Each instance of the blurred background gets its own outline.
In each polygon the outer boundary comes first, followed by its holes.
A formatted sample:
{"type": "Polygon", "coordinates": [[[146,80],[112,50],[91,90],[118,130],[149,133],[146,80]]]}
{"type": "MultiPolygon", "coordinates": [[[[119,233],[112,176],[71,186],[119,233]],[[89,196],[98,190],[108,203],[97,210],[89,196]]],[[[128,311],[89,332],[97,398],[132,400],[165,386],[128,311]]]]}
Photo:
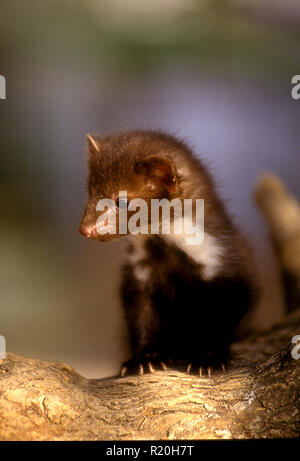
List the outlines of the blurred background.
{"type": "Polygon", "coordinates": [[[127,0],[13,0],[9,2],[0,0],[0,73],[6,77],[7,99],[0,101],[0,137],[1,155],[0,178],[0,334],[6,337],[8,351],[23,355],[67,362],[86,377],[103,377],[117,372],[121,361],[128,357],[126,333],[117,294],[123,240],[104,245],[82,238],[77,231],[87,196],[85,185],[87,171],[84,151],[85,133],[102,134],[133,128],[159,128],[181,136],[208,165],[216,178],[229,209],[251,240],[263,288],[263,297],[254,319],[255,328],[269,327],[282,316],[284,310],[276,261],[272,252],[265,224],[253,201],[253,188],[260,174],[267,170],[277,173],[296,196],[300,197],[300,102],[291,98],[291,77],[300,73],[300,3],[296,0],[210,0],[159,0],[155,1],[127,0]]]}

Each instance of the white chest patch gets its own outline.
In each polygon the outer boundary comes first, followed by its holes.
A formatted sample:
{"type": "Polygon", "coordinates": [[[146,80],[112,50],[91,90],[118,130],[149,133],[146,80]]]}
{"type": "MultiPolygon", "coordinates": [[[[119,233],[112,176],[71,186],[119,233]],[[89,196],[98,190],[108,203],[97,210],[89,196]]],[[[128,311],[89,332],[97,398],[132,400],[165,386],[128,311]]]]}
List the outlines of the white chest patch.
{"type": "Polygon", "coordinates": [[[146,253],[144,248],[140,245],[134,245],[134,249],[132,253],[127,254],[127,259],[130,263],[134,265],[146,258],[146,253]]]}
{"type": "Polygon", "coordinates": [[[134,251],[131,253],[127,255],[127,259],[133,266],[133,268],[134,274],[137,280],[143,283],[145,283],[149,280],[151,272],[150,267],[146,265],[143,263],[147,255],[145,249],[140,245],[135,245],[134,251]]]}
{"type": "Polygon", "coordinates": [[[186,235],[182,234],[174,234],[169,236],[172,242],[174,243],[192,259],[196,262],[202,266],[201,273],[202,277],[206,280],[210,280],[217,276],[222,266],[223,262],[223,258],[225,254],[225,250],[220,241],[215,237],[206,232],[205,231],[203,242],[199,245],[186,245],[186,235]]]}
{"type": "Polygon", "coordinates": [[[137,280],[138,280],[143,283],[146,283],[150,278],[150,276],[151,272],[149,267],[140,265],[141,264],[137,264],[134,269],[134,274],[137,280]]]}
{"type": "MultiPolygon", "coordinates": [[[[193,260],[201,266],[201,275],[205,281],[211,280],[216,277],[219,273],[223,263],[223,259],[225,255],[225,249],[219,239],[206,232],[205,231],[202,243],[198,245],[187,245],[187,235],[183,233],[181,234],[174,234],[164,235],[165,238],[177,246],[189,256],[193,260]]],[[[141,282],[145,283],[150,280],[151,274],[151,268],[143,263],[147,257],[147,253],[142,245],[139,244],[134,246],[134,251],[127,255],[127,260],[133,265],[135,277],[141,282]]]]}

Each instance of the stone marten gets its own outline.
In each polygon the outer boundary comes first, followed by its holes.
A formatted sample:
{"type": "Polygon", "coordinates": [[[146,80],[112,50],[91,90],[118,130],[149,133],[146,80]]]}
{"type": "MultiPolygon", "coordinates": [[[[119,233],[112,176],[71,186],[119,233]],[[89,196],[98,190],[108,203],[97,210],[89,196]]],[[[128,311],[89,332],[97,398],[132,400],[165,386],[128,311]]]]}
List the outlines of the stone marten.
{"type": "Polygon", "coordinates": [[[129,131],[124,133],[102,137],[87,135],[87,147],[89,171],[88,184],[89,199],[79,229],[84,236],[102,242],[111,241],[127,234],[128,244],[126,260],[123,266],[120,293],[129,333],[132,357],[121,366],[121,375],[139,373],[154,372],[157,367],[162,368],[184,366],[188,372],[211,375],[214,369],[225,369],[231,339],[245,313],[249,310],[256,298],[256,279],[250,251],[243,237],[228,215],[222,201],[217,193],[211,176],[205,167],[184,142],[170,135],[157,131],[129,131]],[[151,203],[157,203],[164,199],[167,204],[176,202],[179,207],[187,201],[191,206],[192,214],[185,219],[170,206],[168,227],[164,225],[167,218],[160,212],[156,216],[158,223],[153,227],[151,221],[153,215],[149,211],[145,214],[149,221],[142,225],[134,214],[138,208],[132,205],[137,199],[142,199],[151,211],[151,203]],[[202,215],[203,221],[198,225],[195,221],[196,202],[201,199],[204,206],[202,215]],[[187,234],[187,227],[195,232],[200,229],[200,238],[191,240],[187,234]],[[137,232],[130,232],[126,226],[132,218],[136,226],[137,232]],[[120,215],[126,211],[127,215],[121,231],[120,215]],[[181,230],[174,225],[185,222],[181,230]]]}

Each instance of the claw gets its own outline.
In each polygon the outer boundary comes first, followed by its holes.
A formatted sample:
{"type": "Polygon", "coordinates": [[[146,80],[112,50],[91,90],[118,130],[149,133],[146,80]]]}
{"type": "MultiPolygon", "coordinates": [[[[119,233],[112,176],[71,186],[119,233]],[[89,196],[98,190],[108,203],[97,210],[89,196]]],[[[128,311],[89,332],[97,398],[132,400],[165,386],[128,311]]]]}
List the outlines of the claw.
{"type": "Polygon", "coordinates": [[[221,365],[221,366],[224,373],[226,372],[226,368],[223,362],[221,365]]]}
{"type": "Polygon", "coordinates": [[[143,375],[144,373],[144,369],[142,364],[139,364],[138,375],[143,375]]]}
{"type": "Polygon", "coordinates": [[[163,361],[161,361],[160,364],[163,370],[166,371],[167,371],[167,367],[163,361]]]}
{"type": "Polygon", "coordinates": [[[193,364],[189,363],[186,370],[189,375],[191,369],[192,365],[193,364]]]}
{"type": "Polygon", "coordinates": [[[213,371],[212,367],[208,367],[207,369],[208,375],[211,379],[212,373],[212,369],[213,371]]]}
{"type": "Polygon", "coordinates": [[[120,375],[122,376],[120,377],[124,377],[128,370],[127,366],[123,366],[121,369],[120,375]]]}
{"type": "Polygon", "coordinates": [[[151,363],[152,362],[148,362],[148,366],[150,373],[155,373],[155,371],[156,371],[151,363]]]}

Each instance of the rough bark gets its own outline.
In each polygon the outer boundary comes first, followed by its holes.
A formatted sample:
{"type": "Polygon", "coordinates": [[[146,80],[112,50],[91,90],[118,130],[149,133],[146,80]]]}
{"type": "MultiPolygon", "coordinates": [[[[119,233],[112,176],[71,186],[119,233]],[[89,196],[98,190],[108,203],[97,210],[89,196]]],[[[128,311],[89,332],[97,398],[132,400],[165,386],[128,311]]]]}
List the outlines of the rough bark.
{"type": "Polygon", "coordinates": [[[290,342],[293,336],[300,333],[300,309],[286,317],[285,321],[267,333],[257,334],[233,345],[231,362],[226,373],[215,372],[211,378],[194,376],[178,371],[168,370],[142,376],[116,377],[99,380],[89,380],[79,375],[69,365],[26,358],[11,354],[1,361],[0,370],[0,440],[130,440],[153,439],[182,439],[296,437],[300,433],[299,370],[300,360],[292,359],[291,352],[294,345],[290,342]]]}

